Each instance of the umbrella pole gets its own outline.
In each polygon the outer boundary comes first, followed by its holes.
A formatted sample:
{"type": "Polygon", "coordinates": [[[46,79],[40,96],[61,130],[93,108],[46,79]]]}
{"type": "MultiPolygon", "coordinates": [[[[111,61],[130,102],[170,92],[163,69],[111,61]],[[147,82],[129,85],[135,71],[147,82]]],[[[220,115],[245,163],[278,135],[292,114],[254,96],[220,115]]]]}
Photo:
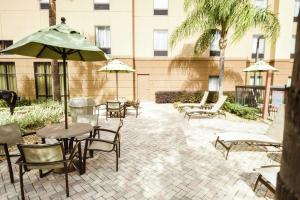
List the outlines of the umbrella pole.
{"type": "Polygon", "coordinates": [[[67,105],[67,93],[66,78],[66,55],[65,50],[64,48],[62,57],[63,59],[63,75],[64,91],[64,106],[65,110],[64,108],[65,122],[65,129],[68,129],[68,120],[67,105]]]}
{"type": "Polygon", "coordinates": [[[118,95],[118,71],[116,71],[116,99],[117,101],[119,96],[118,95]]]}
{"type": "Polygon", "coordinates": [[[267,120],[269,114],[268,113],[269,105],[270,97],[270,93],[271,81],[272,73],[271,71],[267,71],[266,80],[265,93],[264,100],[263,115],[263,119],[266,120],[267,120]]]}

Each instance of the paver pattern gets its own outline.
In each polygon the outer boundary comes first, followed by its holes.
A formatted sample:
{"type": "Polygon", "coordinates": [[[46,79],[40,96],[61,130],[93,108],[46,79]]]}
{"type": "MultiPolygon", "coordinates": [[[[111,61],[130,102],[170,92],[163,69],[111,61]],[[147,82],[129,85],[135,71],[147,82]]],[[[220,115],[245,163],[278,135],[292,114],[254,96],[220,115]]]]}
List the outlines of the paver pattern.
{"type": "MultiPolygon", "coordinates": [[[[115,153],[95,153],[94,158],[87,160],[87,172],[80,176],[76,171],[69,174],[70,197],[66,199],[63,175],[53,173],[46,177],[40,179],[37,171],[31,171],[24,176],[25,191],[27,199],[39,199],[43,200],[52,199],[63,199],[86,200],[90,199],[123,200],[141,200],[145,199],[162,200],[203,200],[218,199],[227,200],[236,199],[243,200],[273,198],[273,195],[268,192],[264,186],[260,186],[257,192],[253,192],[252,188],[258,175],[252,170],[263,165],[278,164],[278,152],[266,152],[264,147],[250,147],[243,145],[234,148],[230,154],[228,160],[224,160],[224,152],[221,147],[214,148],[215,132],[224,131],[238,131],[262,133],[267,129],[267,125],[259,122],[240,122],[218,118],[210,119],[202,119],[196,118],[189,121],[183,118],[183,114],[174,109],[171,105],[159,105],[152,103],[144,103],[137,119],[133,113],[124,119],[124,126],[121,131],[121,157],[119,165],[119,172],[115,172],[115,153]]],[[[1,162],[0,167],[0,200],[20,199],[20,189],[17,166],[14,165],[16,183],[11,185],[5,162],[1,162]]],[[[104,126],[115,129],[118,121],[109,119],[106,123],[104,118],[101,122],[104,126]]]]}

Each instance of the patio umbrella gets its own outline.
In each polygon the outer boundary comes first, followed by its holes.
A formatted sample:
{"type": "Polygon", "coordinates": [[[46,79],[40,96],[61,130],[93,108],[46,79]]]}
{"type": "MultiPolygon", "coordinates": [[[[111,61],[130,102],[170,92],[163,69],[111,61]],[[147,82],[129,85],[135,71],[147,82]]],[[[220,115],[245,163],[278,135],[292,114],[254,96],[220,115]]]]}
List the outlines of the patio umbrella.
{"type": "MultiPolygon", "coordinates": [[[[269,98],[270,94],[271,81],[271,77],[270,77],[272,73],[271,72],[275,71],[279,71],[279,70],[266,63],[263,61],[259,61],[249,67],[243,70],[245,72],[267,72],[265,90],[265,95],[263,111],[263,119],[267,119],[268,113],[269,98]]],[[[255,83],[255,80],[254,81],[255,83]]]]}
{"type": "Polygon", "coordinates": [[[109,63],[96,71],[104,72],[115,73],[116,75],[116,97],[118,100],[118,73],[130,73],[136,71],[130,67],[122,62],[116,59],[108,62],[109,63]]]}
{"type": "Polygon", "coordinates": [[[93,45],[82,35],[65,24],[65,19],[63,16],[61,19],[61,24],[56,25],[46,28],[40,30],[30,35],[19,41],[7,48],[1,51],[4,53],[15,54],[34,57],[40,58],[57,59],[63,59],[63,69],[64,91],[65,118],[65,128],[68,129],[67,112],[66,77],[66,60],[83,61],[100,61],[107,60],[105,54],[97,47],[93,45]]]}

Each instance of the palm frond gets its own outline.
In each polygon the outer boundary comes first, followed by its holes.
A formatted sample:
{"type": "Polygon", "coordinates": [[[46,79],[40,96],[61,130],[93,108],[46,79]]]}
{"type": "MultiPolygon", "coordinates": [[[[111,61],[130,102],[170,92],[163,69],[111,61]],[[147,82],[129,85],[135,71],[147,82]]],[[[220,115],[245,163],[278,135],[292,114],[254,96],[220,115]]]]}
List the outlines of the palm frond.
{"type": "Polygon", "coordinates": [[[219,32],[219,30],[215,29],[208,29],[204,31],[197,40],[195,45],[194,48],[194,53],[196,54],[200,54],[204,52],[204,51],[208,49],[212,42],[217,32],[219,32]]]}
{"type": "Polygon", "coordinates": [[[198,10],[194,10],[186,19],[186,20],[182,22],[182,24],[177,27],[171,35],[169,41],[171,48],[174,48],[176,44],[179,40],[190,36],[195,33],[200,31],[200,30],[208,25],[205,22],[207,21],[203,19],[203,14],[198,10]]]}

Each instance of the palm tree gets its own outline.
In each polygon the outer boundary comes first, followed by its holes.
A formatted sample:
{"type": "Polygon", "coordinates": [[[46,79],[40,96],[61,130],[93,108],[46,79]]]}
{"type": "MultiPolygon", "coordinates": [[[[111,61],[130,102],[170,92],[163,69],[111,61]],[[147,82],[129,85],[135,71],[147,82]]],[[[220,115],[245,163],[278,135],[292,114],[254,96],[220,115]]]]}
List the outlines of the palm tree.
{"type": "Polygon", "coordinates": [[[269,10],[268,9],[255,7],[250,0],[184,0],[184,9],[187,14],[187,18],[175,29],[170,38],[170,42],[171,48],[174,48],[177,43],[182,39],[200,33],[194,47],[194,52],[196,55],[204,52],[210,45],[218,33],[220,37],[219,42],[220,53],[219,64],[219,95],[223,95],[224,64],[225,51],[228,43],[229,35],[230,30],[232,33],[232,42],[238,41],[250,28],[257,27],[261,28],[265,38],[271,38],[274,42],[279,35],[280,25],[276,15],[269,10]]]}
{"type": "MultiPolygon", "coordinates": [[[[59,68],[58,61],[56,60],[52,60],[52,64],[51,62],[52,68],[52,74],[53,86],[52,84],[53,92],[53,100],[58,101],[56,100],[60,101],[61,99],[60,82],[59,72],[59,68]]],[[[49,25],[52,26],[56,24],[56,0],[50,0],[49,3],[49,25]]]]}

